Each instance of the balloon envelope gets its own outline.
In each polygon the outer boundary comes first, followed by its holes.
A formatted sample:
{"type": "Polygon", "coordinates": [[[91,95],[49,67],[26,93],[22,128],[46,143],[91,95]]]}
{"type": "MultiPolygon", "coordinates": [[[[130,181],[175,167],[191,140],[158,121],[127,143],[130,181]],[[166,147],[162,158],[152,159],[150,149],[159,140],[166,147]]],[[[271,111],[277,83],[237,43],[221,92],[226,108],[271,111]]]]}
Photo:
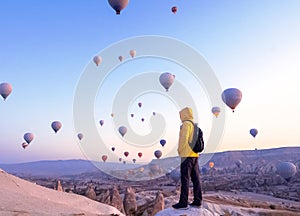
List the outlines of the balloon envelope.
{"type": "Polygon", "coordinates": [[[175,6],[173,7],[171,8],[173,9],[171,9],[174,14],[177,12],[177,7],[175,6]]]}
{"type": "Polygon", "coordinates": [[[293,163],[289,162],[279,162],[281,163],[277,164],[276,169],[277,167],[277,174],[278,174],[288,181],[289,181],[291,177],[292,177],[297,173],[297,169],[295,165],[293,163]]]}
{"type": "Polygon", "coordinates": [[[123,56],[119,56],[118,58],[121,63],[123,60],[123,56]]]}
{"type": "Polygon", "coordinates": [[[250,134],[255,138],[258,133],[258,130],[254,128],[253,128],[251,129],[250,130],[250,134]]]}
{"type": "Polygon", "coordinates": [[[25,141],[29,144],[31,143],[34,138],[34,137],[33,133],[25,133],[23,137],[25,141]]]}
{"type": "Polygon", "coordinates": [[[115,151],[115,147],[110,148],[113,150],[111,151],[115,151]]]}
{"type": "Polygon", "coordinates": [[[12,90],[12,85],[8,83],[1,83],[0,86],[0,94],[3,98],[4,100],[11,94],[12,90]]]}
{"type": "Polygon", "coordinates": [[[220,112],[220,107],[213,107],[211,111],[212,111],[212,113],[216,116],[214,117],[218,117],[218,116],[220,112]]]}
{"type": "Polygon", "coordinates": [[[125,151],[127,152],[124,152],[124,156],[127,157],[128,157],[129,153],[130,152],[125,151]]]}
{"type": "Polygon", "coordinates": [[[22,144],[23,149],[25,149],[30,145],[28,143],[24,142],[22,144]]]}
{"type": "Polygon", "coordinates": [[[161,84],[166,90],[167,92],[173,83],[175,78],[175,76],[170,73],[166,72],[166,73],[161,74],[159,78],[159,80],[161,84]]]}
{"type": "Polygon", "coordinates": [[[99,122],[102,127],[104,123],[104,120],[100,120],[99,122]]]}
{"type": "Polygon", "coordinates": [[[231,88],[224,90],[222,94],[222,99],[224,103],[234,111],[234,110],[240,102],[242,98],[242,93],[239,89],[235,88],[231,88]]]}
{"type": "Polygon", "coordinates": [[[77,136],[79,140],[82,140],[83,136],[82,132],[81,134],[80,132],[77,136]]]}
{"type": "Polygon", "coordinates": [[[162,139],[161,141],[160,139],[160,143],[164,148],[165,143],[166,145],[166,140],[162,139]]]}
{"type": "Polygon", "coordinates": [[[140,152],[139,151],[138,156],[141,158],[143,154],[140,152]]]}
{"type": "Polygon", "coordinates": [[[117,15],[119,15],[122,10],[128,5],[129,1],[130,0],[108,0],[109,3],[111,7],[115,10],[117,15]]]}
{"type": "Polygon", "coordinates": [[[154,153],[154,154],[157,159],[161,158],[162,154],[163,153],[159,150],[156,150],[154,153]]]}
{"type": "Polygon", "coordinates": [[[93,59],[93,60],[97,67],[102,61],[102,58],[99,56],[95,56],[93,59]]]}
{"type": "Polygon", "coordinates": [[[63,124],[59,121],[55,121],[53,122],[52,122],[51,126],[55,133],[56,133],[61,129],[62,125],[63,124]]]}
{"type": "Polygon", "coordinates": [[[138,105],[141,109],[142,104],[140,101],[138,104],[138,105]]]}
{"type": "Polygon", "coordinates": [[[133,163],[136,163],[136,159],[133,159],[133,163]]]}
{"type": "Polygon", "coordinates": [[[131,114],[131,117],[134,117],[134,114],[131,114]]]}
{"type": "Polygon", "coordinates": [[[123,138],[126,133],[127,132],[127,128],[124,126],[120,126],[119,128],[119,132],[122,136],[123,138]]]}
{"type": "Polygon", "coordinates": [[[107,159],[108,158],[107,155],[102,155],[102,160],[105,162],[107,159]]]}
{"type": "Polygon", "coordinates": [[[214,162],[209,162],[209,167],[212,168],[214,167],[214,162]]]}
{"type": "Polygon", "coordinates": [[[136,51],[134,50],[130,50],[130,52],[129,52],[132,58],[134,58],[136,55],[136,51]]]}

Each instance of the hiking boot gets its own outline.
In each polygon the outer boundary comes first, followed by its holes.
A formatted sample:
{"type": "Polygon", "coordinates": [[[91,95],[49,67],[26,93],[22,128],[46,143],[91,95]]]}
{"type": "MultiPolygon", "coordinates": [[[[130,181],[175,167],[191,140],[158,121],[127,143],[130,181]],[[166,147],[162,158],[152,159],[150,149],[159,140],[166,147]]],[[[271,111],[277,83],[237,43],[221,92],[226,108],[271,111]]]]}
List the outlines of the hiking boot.
{"type": "Polygon", "coordinates": [[[176,204],[171,206],[175,209],[181,210],[188,209],[188,206],[187,205],[183,205],[179,203],[176,204]]]}

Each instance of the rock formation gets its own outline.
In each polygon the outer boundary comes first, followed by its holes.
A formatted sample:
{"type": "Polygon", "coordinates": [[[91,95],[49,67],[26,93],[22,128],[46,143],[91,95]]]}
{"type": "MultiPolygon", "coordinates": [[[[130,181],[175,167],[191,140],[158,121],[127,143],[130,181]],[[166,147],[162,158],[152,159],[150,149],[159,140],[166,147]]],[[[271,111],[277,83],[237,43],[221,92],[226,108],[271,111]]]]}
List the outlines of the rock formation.
{"type": "Polygon", "coordinates": [[[118,190],[116,186],[113,186],[115,187],[111,190],[110,195],[110,205],[118,209],[120,212],[125,213],[123,202],[118,190]]]}
{"type": "Polygon", "coordinates": [[[160,211],[164,209],[164,199],[163,195],[161,191],[158,191],[158,192],[154,201],[154,204],[153,209],[151,215],[152,216],[153,216],[160,211]]]}
{"type": "Polygon", "coordinates": [[[93,200],[96,200],[96,193],[92,185],[89,185],[86,190],[85,192],[85,196],[93,200]]]}
{"type": "Polygon", "coordinates": [[[127,187],[125,193],[125,195],[123,203],[125,212],[127,216],[134,216],[137,209],[137,206],[135,193],[133,188],[131,187],[127,187]]]}

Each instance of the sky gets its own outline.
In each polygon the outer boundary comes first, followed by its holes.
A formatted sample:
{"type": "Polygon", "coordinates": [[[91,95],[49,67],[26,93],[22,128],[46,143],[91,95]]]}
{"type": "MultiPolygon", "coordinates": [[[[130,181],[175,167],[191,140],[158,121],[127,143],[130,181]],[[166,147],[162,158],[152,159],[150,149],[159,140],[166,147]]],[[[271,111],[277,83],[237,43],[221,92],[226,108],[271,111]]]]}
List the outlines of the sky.
{"type": "MultiPolygon", "coordinates": [[[[114,44],[129,38],[151,35],[173,38],[188,45],[200,53],[213,70],[223,90],[232,87],[242,90],[243,97],[234,114],[228,107],[219,114],[226,116],[225,127],[217,151],[253,149],[264,149],[300,145],[300,118],[297,112],[300,108],[300,102],[298,98],[300,74],[300,2],[296,0],[264,0],[260,1],[214,0],[167,1],[155,0],[131,0],[127,7],[117,16],[106,0],[69,1],[49,0],[40,1],[28,0],[0,1],[0,83],[7,82],[12,83],[13,91],[6,101],[0,101],[0,163],[14,163],[40,160],[69,159],[90,159],[85,151],[89,148],[87,143],[78,141],[73,112],[73,103],[77,87],[84,73],[91,67],[97,68],[92,61],[93,57],[114,44]],[[25,151],[21,146],[25,132],[33,132],[36,138],[25,151]],[[62,129],[55,135],[50,126],[55,119],[63,123],[62,129]],[[259,132],[255,139],[249,133],[250,128],[257,128],[259,132]],[[178,6],[178,11],[175,15],[170,11],[173,6],[178,6]]],[[[140,150],[144,152],[143,162],[153,159],[153,151],[158,148],[165,153],[176,147],[180,122],[178,112],[180,108],[163,91],[138,95],[132,99],[125,115],[136,114],[136,118],[129,120],[131,129],[143,137],[152,130],[150,119],[153,111],[163,114],[166,124],[161,137],[153,137],[156,144],[148,150],[130,145],[118,134],[118,125],[113,125],[113,119],[110,115],[114,99],[122,85],[136,76],[151,72],[159,74],[168,71],[176,75],[176,82],[186,87],[195,100],[199,117],[198,121],[207,140],[210,135],[212,124],[216,120],[210,111],[212,105],[204,88],[195,81],[190,71],[180,65],[165,59],[152,57],[140,58],[137,49],[137,59],[130,59],[129,53],[123,53],[126,61],[116,68],[107,76],[98,90],[94,105],[94,124],[90,126],[96,128],[106,147],[98,146],[101,152],[94,152],[99,158],[113,146],[117,148],[112,154],[118,159],[126,149],[131,153],[127,160],[132,160],[140,150]],[[163,138],[168,141],[163,149],[157,142],[163,138]],[[104,119],[105,123],[102,127],[98,124],[99,119],[104,119]],[[143,108],[136,106],[139,101],[143,102],[143,108]],[[145,122],[139,121],[145,115],[145,122]]],[[[118,53],[112,53],[117,62],[118,53]]],[[[86,142],[96,142],[86,137],[86,142]]]]}

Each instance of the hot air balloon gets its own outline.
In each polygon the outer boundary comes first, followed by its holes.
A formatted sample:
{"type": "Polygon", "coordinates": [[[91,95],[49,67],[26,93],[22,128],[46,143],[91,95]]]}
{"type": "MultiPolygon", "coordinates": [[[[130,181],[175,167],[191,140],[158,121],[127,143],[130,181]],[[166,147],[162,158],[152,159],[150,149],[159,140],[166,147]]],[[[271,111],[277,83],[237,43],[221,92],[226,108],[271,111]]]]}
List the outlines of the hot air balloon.
{"type": "Polygon", "coordinates": [[[111,113],[111,117],[114,117],[114,113],[111,113]]]}
{"type": "Polygon", "coordinates": [[[55,133],[56,133],[61,129],[62,125],[63,124],[59,121],[53,121],[51,125],[51,126],[55,133]]]}
{"type": "Polygon", "coordinates": [[[83,136],[82,132],[81,134],[80,132],[77,136],[79,140],[82,140],[83,136]]]}
{"type": "Polygon", "coordinates": [[[139,101],[138,105],[141,109],[142,106],[142,103],[140,102],[139,101]]]}
{"type": "Polygon", "coordinates": [[[122,158],[119,158],[119,162],[123,161],[122,160],[122,158]]]}
{"type": "Polygon", "coordinates": [[[212,168],[214,167],[214,162],[210,161],[212,162],[209,162],[209,167],[212,168]]]}
{"type": "Polygon", "coordinates": [[[141,120],[143,123],[145,119],[143,118],[141,118],[141,120]]]}
{"type": "Polygon", "coordinates": [[[288,181],[297,173],[297,169],[296,167],[293,163],[289,162],[279,162],[281,163],[277,164],[276,169],[277,169],[276,173],[280,175],[282,177],[288,181]]]}
{"type": "Polygon", "coordinates": [[[131,114],[131,117],[134,117],[134,114],[131,114]]]}
{"type": "Polygon", "coordinates": [[[220,112],[220,107],[213,107],[211,111],[212,111],[212,112],[215,116],[217,118],[220,112]]]}
{"type": "Polygon", "coordinates": [[[93,59],[93,60],[97,67],[98,65],[99,67],[99,65],[102,61],[102,60],[101,56],[95,56],[93,59]]]}
{"type": "Polygon", "coordinates": [[[123,164],[126,164],[126,161],[123,161],[123,164]]]}
{"type": "Polygon", "coordinates": [[[143,154],[141,153],[143,152],[139,152],[138,155],[140,158],[141,158],[143,154]]]}
{"type": "Polygon", "coordinates": [[[160,150],[156,150],[154,153],[155,157],[158,159],[160,159],[162,155],[162,152],[160,150]]]}
{"type": "Polygon", "coordinates": [[[134,58],[136,55],[136,51],[134,50],[130,50],[130,52],[129,53],[132,58],[134,58]]]}
{"type": "Polygon", "coordinates": [[[108,0],[109,3],[111,7],[115,10],[117,15],[119,15],[122,10],[128,5],[129,1],[130,0],[108,0]]]}
{"type": "Polygon", "coordinates": [[[29,144],[31,143],[34,138],[34,137],[33,133],[25,133],[23,137],[25,141],[29,144]]]}
{"type": "Polygon", "coordinates": [[[255,138],[258,133],[258,130],[254,128],[253,128],[251,129],[250,130],[250,134],[255,138]]]}
{"type": "Polygon", "coordinates": [[[174,14],[176,14],[177,10],[177,7],[175,6],[173,7],[171,8],[173,9],[171,9],[174,14]]]}
{"type": "Polygon", "coordinates": [[[124,156],[127,157],[128,157],[129,153],[130,152],[125,151],[127,152],[124,152],[124,156]]]}
{"type": "Polygon", "coordinates": [[[175,76],[170,73],[166,72],[166,73],[161,74],[159,78],[159,80],[161,84],[166,90],[167,91],[168,91],[170,87],[173,83],[175,78],[175,76]]]}
{"type": "Polygon", "coordinates": [[[118,58],[121,63],[123,60],[123,56],[119,56],[118,58]]]}
{"type": "Polygon", "coordinates": [[[240,102],[242,98],[242,93],[239,89],[235,88],[231,88],[224,90],[222,94],[222,99],[225,104],[232,109],[233,113],[235,109],[240,102]]]}
{"type": "Polygon", "coordinates": [[[162,139],[161,141],[160,139],[160,143],[164,148],[165,143],[166,145],[166,140],[162,139]]]}
{"type": "Polygon", "coordinates": [[[111,151],[115,151],[115,147],[110,148],[113,150],[111,151]]]}
{"type": "Polygon", "coordinates": [[[102,127],[104,123],[104,120],[100,120],[99,122],[102,127]]]}
{"type": "Polygon", "coordinates": [[[28,143],[24,142],[22,144],[23,149],[25,149],[30,145],[28,143]]]}
{"type": "Polygon", "coordinates": [[[157,113],[153,112],[153,116],[157,115],[155,114],[157,113]]]}
{"type": "Polygon", "coordinates": [[[133,159],[133,163],[136,163],[136,159],[133,159]]]}
{"type": "Polygon", "coordinates": [[[102,155],[102,160],[105,162],[107,159],[108,158],[107,155],[102,155]]]}
{"type": "Polygon", "coordinates": [[[127,128],[124,126],[120,126],[119,128],[119,132],[122,136],[123,138],[126,133],[127,132],[127,128]]]}
{"type": "Polygon", "coordinates": [[[0,94],[3,98],[5,101],[7,97],[11,94],[12,90],[12,85],[8,83],[1,83],[0,86],[0,94]]]}

